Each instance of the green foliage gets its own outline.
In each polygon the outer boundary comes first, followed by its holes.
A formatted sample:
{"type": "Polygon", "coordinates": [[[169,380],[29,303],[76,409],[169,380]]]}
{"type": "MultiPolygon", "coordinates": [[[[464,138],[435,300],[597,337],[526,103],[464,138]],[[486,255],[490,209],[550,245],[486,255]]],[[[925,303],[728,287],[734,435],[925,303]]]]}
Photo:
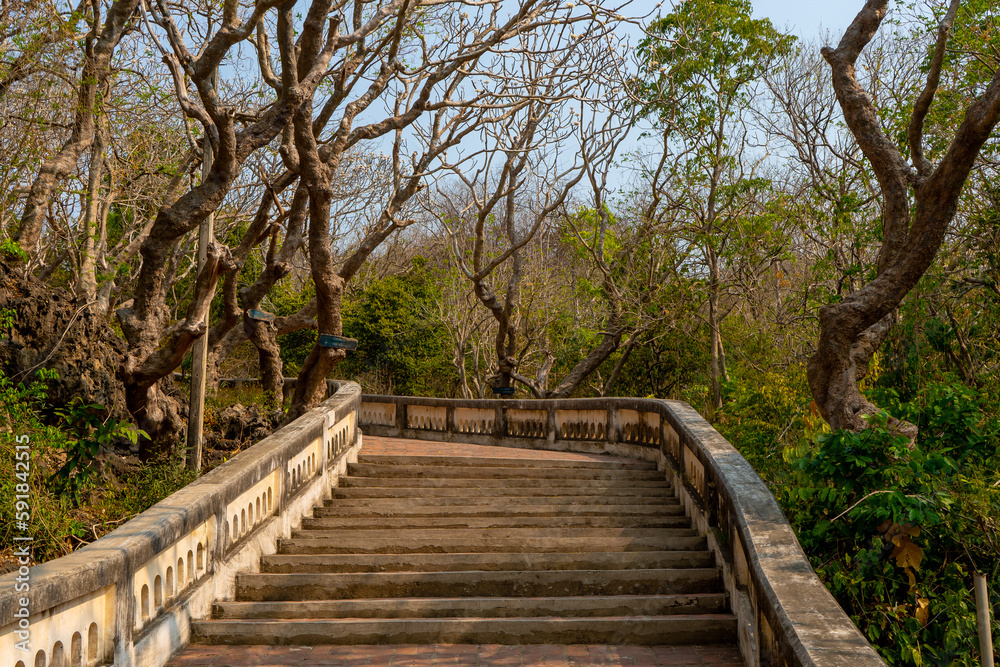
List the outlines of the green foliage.
{"type": "Polygon", "coordinates": [[[198,473],[187,468],[179,458],[169,458],[160,461],[140,466],[125,473],[120,477],[118,485],[103,498],[101,505],[109,508],[109,514],[113,511],[129,518],[147,509],[157,502],[194,481],[198,473]]]}
{"type": "Polygon", "coordinates": [[[116,243],[120,242],[127,230],[135,224],[135,217],[134,208],[114,205],[110,208],[106,224],[106,228],[108,237],[107,242],[109,247],[113,247],[116,243]]]}
{"type": "MultiPolygon", "coordinates": [[[[45,381],[55,376],[52,371],[39,371],[30,381],[17,383],[0,372],[0,530],[0,556],[13,547],[13,536],[26,532],[17,529],[13,514],[16,495],[24,495],[24,483],[28,488],[30,518],[27,533],[33,537],[32,553],[37,562],[43,562],[66,554],[83,544],[93,541],[193,480],[195,476],[176,460],[165,460],[139,465],[127,462],[108,452],[100,452],[91,460],[89,446],[79,444],[81,440],[100,440],[102,436],[92,422],[91,407],[79,402],[64,412],[78,422],[73,426],[62,424],[66,429],[44,424],[41,413],[51,411],[45,404],[45,381]],[[84,475],[72,474],[70,480],[79,496],[79,504],[67,502],[66,492],[57,488],[59,471],[77,446],[81,460],[85,460],[84,475]],[[24,467],[16,446],[28,444],[28,471],[24,467]],[[100,476],[93,474],[90,464],[100,467],[100,476]],[[89,428],[89,434],[80,435],[89,428]]],[[[128,429],[119,423],[117,429],[128,429]]]]}
{"type": "MultiPolygon", "coordinates": [[[[614,390],[614,395],[666,398],[681,398],[697,406],[702,403],[706,390],[706,370],[709,360],[709,350],[694,336],[678,328],[671,327],[643,339],[636,346],[623,368],[614,390]]],[[[617,361],[617,355],[608,362],[613,363],[617,361]]]]}
{"type": "Polygon", "coordinates": [[[716,416],[715,426],[728,440],[736,445],[741,453],[761,476],[768,477],[786,467],[782,457],[784,447],[799,437],[806,425],[805,418],[810,399],[805,380],[805,369],[799,366],[782,373],[761,373],[733,374],[723,389],[724,406],[716,416]]]}
{"type": "Polygon", "coordinates": [[[639,56],[645,67],[646,79],[637,84],[640,97],[649,100],[647,111],[654,114],[667,126],[678,126],[689,132],[703,132],[731,112],[733,105],[745,101],[746,85],[761,75],[775,58],[790,52],[796,38],[777,32],[769,19],[752,19],[753,8],[749,0],[686,0],[677,5],[672,13],[651,23],[647,30],[648,36],[639,44],[639,56]]]}
{"type": "Polygon", "coordinates": [[[821,434],[785,451],[792,470],[778,487],[778,496],[817,572],[862,631],[891,665],[978,665],[971,571],[986,572],[996,589],[1000,551],[1000,489],[996,488],[1000,441],[995,418],[984,416],[974,392],[956,385],[935,385],[923,396],[924,410],[913,404],[896,403],[893,412],[912,418],[921,425],[921,434],[915,446],[891,428],[888,414],[872,416],[869,427],[858,433],[842,431],[821,434]]]}
{"type": "Polygon", "coordinates": [[[432,322],[426,317],[437,291],[423,269],[423,263],[418,261],[415,268],[408,275],[387,277],[370,283],[363,292],[345,302],[343,310],[343,329],[345,334],[359,341],[357,352],[351,352],[339,368],[345,376],[361,379],[366,376],[377,384],[390,377],[392,392],[401,395],[423,395],[430,396],[451,395],[456,379],[456,373],[450,359],[447,334],[441,325],[432,322]]]}
{"type": "Polygon", "coordinates": [[[105,417],[106,409],[100,405],[86,403],[77,396],[66,408],[58,408],[53,412],[63,420],[64,430],[69,436],[61,444],[66,454],[66,461],[50,478],[56,493],[69,498],[79,505],[81,490],[93,483],[96,470],[95,460],[102,449],[106,449],[119,439],[124,439],[135,445],[139,436],[148,437],[146,433],[129,424],[105,417]]]}
{"type": "MultiPolygon", "coordinates": [[[[577,259],[589,261],[591,255],[586,246],[594,247],[598,241],[597,237],[600,232],[600,223],[597,210],[591,207],[580,207],[566,223],[566,228],[562,230],[562,243],[572,250],[577,259]]],[[[607,211],[608,226],[604,233],[603,243],[604,253],[603,259],[606,263],[614,265],[614,258],[622,252],[623,246],[615,227],[616,217],[613,212],[607,211]]]]}
{"type": "Polygon", "coordinates": [[[17,242],[11,239],[0,240],[0,257],[9,260],[13,260],[28,261],[28,254],[17,242]]]}
{"type": "MultiPolygon", "coordinates": [[[[929,159],[935,161],[943,155],[962,120],[971,101],[984,93],[1000,63],[1000,21],[994,0],[967,0],[962,3],[951,31],[943,65],[943,77],[927,119],[925,137],[929,159]]],[[[933,9],[915,29],[916,33],[936,38],[940,22],[947,6],[946,2],[927,5],[933,9]]],[[[927,49],[920,71],[925,72],[929,69],[933,53],[934,39],[926,39],[927,49]]],[[[900,109],[899,125],[901,138],[909,110],[909,106],[900,109]]],[[[995,156],[997,149],[995,142],[988,142],[983,148],[984,156],[995,156]]]]}
{"type": "Polygon", "coordinates": [[[0,308],[0,330],[11,328],[15,324],[16,312],[14,309],[6,308],[0,308]]]}
{"type": "Polygon", "coordinates": [[[0,414],[3,414],[4,422],[11,425],[33,420],[34,416],[33,409],[45,396],[45,389],[44,380],[52,376],[51,372],[43,370],[36,376],[36,380],[26,385],[22,383],[15,385],[13,381],[4,374],[0,372],[0,414]]]}

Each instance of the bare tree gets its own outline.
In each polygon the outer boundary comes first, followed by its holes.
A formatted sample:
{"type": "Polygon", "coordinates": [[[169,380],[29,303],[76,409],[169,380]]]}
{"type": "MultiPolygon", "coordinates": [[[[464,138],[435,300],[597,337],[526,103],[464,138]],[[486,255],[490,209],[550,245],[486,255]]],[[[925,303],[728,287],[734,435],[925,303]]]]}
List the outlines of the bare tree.
{"type": "Polygon", "coordinates": [[[545,247],[541,240],[547,227],[558,217],[565,217],[569,194],[585,177],[593,184],[605,178],[629,125],[616,77],[622,69],[621,48],[608,28],[623,17],[603,14],[584,35],[573,35],[574,43],[560,43],[558,34],[537,36],[522,48],[530,55],[517,71],[497,70],[497,93],[529,101],[482,135],[483,148],[462,156],[447,166],[455,179],[440,182],[437,197],[427,203],[452,240],[454,262],[471,285],[473,293],[494,319],[495,385],[509,386],[512,379],[526,386],[535,396],[568,395],[616,348],[622,332],[612,330],[554,391],[548,388],[548,375],[556,359],[549,349],[537,350],[542,356],[533,378],[525,374],[523,361],[536,342],[546,346],[542,336],[535,342],[524,327],[529,320],[520,314],[529,249],[545,247]],[[568,160],[566,146],[575,154],[568,160]]]}
{"type": "MultiPolygon", "coordinates": [[[[128,407],[145,431],[157,439],[181,427],[176,404],[157,389],[157,383],[177,367],[194,341],[207,331],[206,314],[220,276],[234,267],[228,249],[213,243],[204,268],[197,276],[194,295],[184,321],[167,327],[165,307],[167,268],[180,240],[219,207],[250,155],[276,138],[297,110],[314,94],[335,51],[374,31],[381,21],[345,36],[338,31],[338,19],[326,20],[333,3],[315,0],[300,27],[297,44],[294,36],[293,9],[289,2],[278,7],[278,38],[283,81],[275,100],[268,107],[243,111],[223,100],[214,75],[230,48],[252,35],[267,12],[280,4],[275,0],[255,3],[246,19],[240,19],[238,3],[231,0],[224,5],[221,21],[207,23],[215,32],[202,44],[196,57],[190,50],[167,4],[159,0],[145,9],[170,48],[160,47],[174,80],[176,94],[184,115],[203,127],[203,147],[210,145],[214,156],[213,167],[203,182],[178,198],[175,203],[161,207],[141,248],[142,266],[135,285],[133,301],[116,312],[130,349],[124,373],[128,407]],[[193,86],[198,101],[191,98],[189,86],[193,86]]],[[[150,29],[150,35],[160,45],[157,31],[150,29]]]]}
{"type": "MultiPolygon", "coordinates": [[[[310,212],[310,263],[317,291],[318,323],[321,333],[341,334],[340,305],[345,283],[353,278],[367,259],[387,238],[416,221],[402,214],[405,206],[423,187],[429,173],[447,163],[447,154],[475,132],[497,128],[526,108],[539,108],[536,96],[546,96],[545,82],[531,66],[533,59],[558,61],[578,37],[569,33],[579,24],[597,26],[594,15],[571,16],[569,10],[549,0],[534,0],[523,3],[506,18],[500,2],[470,8],[475,16],[441,7],[422,13],[420,26],[410,26],[421,40],[420,50],[404,39],[403,20],[398,21],[380,52],[386,56],[367,92],[348,105],[328,145],[327,165],[336,162],[347,148],[363,140],[394,132],[393,157],[394,191],[377,221],[337,269],[328,253],[329,236],[328,223],[322,215],[325,204],[310,212]],[[392,99],[391,115],[382,120],[355,127],[355,121],[380,93],[392,99]],[[423,148],[413,153],[408,165],[404,163],[405,129],[412,126],[423,148]],[[395,53],[408,45],[421,55],[420,67],[404,66],[395,53]],[[489,80],[495,85],[492,94],[478,88],[489,80]],[[413,125],[419,118],[426,118],[426,127],[413,125]],[[531,48],[539,43],[549,43],[548,49],[531,48]],[[440,35],[454,36],[441,40],[440,35]]],[[[322,399],[327,374],[344,352],[323,347],[318,341],[302,366],[287,419],[292,419],[322,399]]],[[[302,165],[323,163],[302,122],[296,129],[296,145],[302,165]]],[[[314,173],[315,188],[326,188],[327,176],[317,169],[314,173]]],[[[319,189],[310,192],[311,206],[322,199],[319,189]]]]}
{"type": "Polygon", "coordinates": [[[93,2],[88,4],[90,29],[83,40],[84,56],[78,81],[75,114],[69,136],[59,151],[43,163],[27,194],[19,230],[15,239],[22,247],[33,248],[40,239],[49,203],[56,188],[76,167],[78,161],[93,141],[97,126],[97,110],[100,93],[107,88],[114,51],[134,16],[140,0],[116,0],[110,7],[102,22],[100,2],[93,2]]]}

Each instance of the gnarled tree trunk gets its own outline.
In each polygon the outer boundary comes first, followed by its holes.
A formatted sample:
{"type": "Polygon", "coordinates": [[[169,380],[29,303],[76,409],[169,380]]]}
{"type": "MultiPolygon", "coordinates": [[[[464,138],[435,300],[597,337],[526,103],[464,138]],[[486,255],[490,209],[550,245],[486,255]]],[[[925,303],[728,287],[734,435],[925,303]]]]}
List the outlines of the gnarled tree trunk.
{"type": "MultiPolygon", "coordinates": [[[[938,39],[924,87],[912,112],[907,138],[912,165],[904,159],[901,150],[883,133],[875,107],[855,76],[855,63],[861,51],[874,37],[886,15],[888,0],[869,0],[845,33],[837,49],[823,48],[823,55],[832,68],[834,87],[848,125],[877,176],[883,200],[883,238],[876,278],[838,303],[826,305],[820,311],[820,336],[816,353],[808,363],[809,384],[819,410],[833,429],[861,430],[866,426],[866,416],[879,411],[861,392],[857,382],[864,377],[870,360],[893,326],[895,309],[932,264],[956,211],[959,196],[983,144],[989,139],[1000,116],[1000,69],[995,73],[987,89],[967,107],[965,115],[941,161],[935,167],[924,157],[923,124],[937,90],[949,34],[961,1],[953,0],[939,27],[938,39]]],[[[915,425],[896,422],[895,429],[915,438],[915,425]]]]}
{"type": "Polygon", "coordinates": [[[166,297],[166,264],[180,240],[220,206],[249,156],[275,139],[302,105],[311,99],[335,51],[342,46],[335,21],[327,22],[330,0],[316,0],[301,30],[300,39],[316,46],[307,53],[295,52],[291,3],[285,3],[279,10],[279,34],[283,79],[276,101],[254,121],[237,131],[236,109],[223,105],[214,86],[214,72],[229,49],[251,33],[270,5],[262,1],[254,6],[253,16],[241,22],[234,2],[227,2],[222,26],[195,58],[188,50],[164,3],[154,18],[169,36],[172,52],[163,52],[175,78],[178,98],[186,115],[203,123],[206,141],[211,141],[215,159],[205,180],[172,204],[162,206],[140,252],[143,260],[131,305],[118,310],[118,318],[129,345],[129,356],[124,375],[130,411],[155,442],[167,439],[176,432],[176,420],[170,418],[172,402],[156,390],[156,383],[176,370],[196,339],[207,332],[205,317],[221,275],[236,268],[226,248],[215,262],[207,261],[197,278],[196,296],[184,322],[162,335],[167,320],[166,297]],[[198,90],[201,107],[188,98],[183,75],[186,71],[198,90]]]}

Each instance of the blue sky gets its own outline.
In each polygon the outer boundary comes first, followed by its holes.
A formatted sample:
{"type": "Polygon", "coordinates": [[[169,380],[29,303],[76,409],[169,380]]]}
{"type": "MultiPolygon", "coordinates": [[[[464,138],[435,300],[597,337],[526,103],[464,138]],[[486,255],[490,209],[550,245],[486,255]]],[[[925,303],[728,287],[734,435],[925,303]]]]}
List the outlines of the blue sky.
{"type": "Polygon", "coordinates": [[[857,13],[864,5],[863,0],[752,0],[756,17],[769,17],[778,29],[785,29],[808,41],[815,38],[823,31],[829,30],[834,40],[838,40],[857,13]]]}

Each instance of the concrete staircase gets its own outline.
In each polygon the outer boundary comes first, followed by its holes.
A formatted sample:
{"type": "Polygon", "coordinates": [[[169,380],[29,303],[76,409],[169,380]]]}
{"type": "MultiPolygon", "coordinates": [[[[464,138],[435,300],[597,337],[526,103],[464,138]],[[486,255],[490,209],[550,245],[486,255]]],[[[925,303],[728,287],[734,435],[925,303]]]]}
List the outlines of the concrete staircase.
{"type": "Polygon", "coordinates": [[[655,466],[647,462],[373,455],[362,455],[323,505],[280,545],[277,554],[262,557],[260,572],[237,575],[236,601],[215,603],[212,620],[193,622],[193,643],[240,644],[697,644],[735,642],[736,628],[713,559],[655,466]]]}

